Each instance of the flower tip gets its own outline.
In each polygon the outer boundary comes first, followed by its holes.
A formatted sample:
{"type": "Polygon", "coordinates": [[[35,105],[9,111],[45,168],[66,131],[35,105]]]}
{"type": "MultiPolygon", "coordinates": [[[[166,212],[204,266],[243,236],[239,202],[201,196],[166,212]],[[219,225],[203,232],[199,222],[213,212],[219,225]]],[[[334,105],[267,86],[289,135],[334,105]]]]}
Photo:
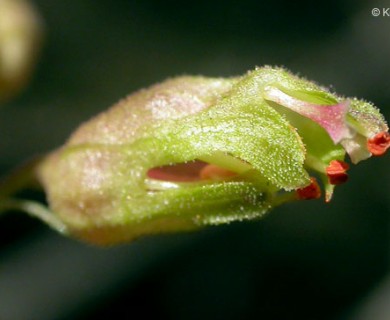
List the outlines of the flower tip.
{"type": "MultiPolygon", "coordinates": [[[[326,169],[326,173],[330,184],[334,185],[338,185],[344,183],[348,180],[348,174],[345,172],[349,169],[349,165],[343,161],[337,160],[332,160],[326,169]]],[[[330,197],[329,199],[328,203],[330,201],[330,197]]]]}
{"type": "Polygon", "coordinates": [[[384,131],[377,134],[372,138],[367,141],[367,147],[370,152],[375,156],[380,156],[384,154],[390,146],[390,133],[384,131]]]}
{"type": "Polygon", "coordinates": [[[308,186],[301,188],[296,191],[299,200],[306,200],[317,199],[321,197],[321,190],[319,185],[317,181],[314,177],[310,177],[311,182],[308,186]]]}

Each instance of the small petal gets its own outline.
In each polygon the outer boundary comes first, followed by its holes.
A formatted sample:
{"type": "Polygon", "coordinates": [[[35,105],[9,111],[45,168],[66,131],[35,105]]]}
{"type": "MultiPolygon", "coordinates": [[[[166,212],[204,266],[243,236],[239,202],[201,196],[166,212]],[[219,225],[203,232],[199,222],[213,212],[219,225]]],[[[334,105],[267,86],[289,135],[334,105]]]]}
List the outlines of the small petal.
{"type": "Polygon", "coordinates": [[[326,130],[336,145],[338,143],[343,139],[351,137],[351,132],[345,121],[345,117],[348,111],[350,103],[348,100],[342,102],[334,105],[319,105],[303,101],[295,98],[274,87],[268,86],[264,89],[265,99],[275,102],[296,112],[316,122],[326,130]]]}
{"type": "Polygon", "coordinates": [[[349,139],[345,139],[340,142],[340,143],[348,154],[353,164],[356,164],[361,161],[369,158],[371,155],[370,151],[366,148],[367,140],[367,138],[357,133],[356,134],[353,138],[349,139]]]}

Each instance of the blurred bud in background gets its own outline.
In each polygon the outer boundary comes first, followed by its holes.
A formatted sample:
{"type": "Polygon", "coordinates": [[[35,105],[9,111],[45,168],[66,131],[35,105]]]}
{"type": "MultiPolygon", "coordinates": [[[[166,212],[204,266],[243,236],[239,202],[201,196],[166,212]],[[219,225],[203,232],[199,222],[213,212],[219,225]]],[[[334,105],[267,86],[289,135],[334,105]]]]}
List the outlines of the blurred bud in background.
{"type": "Polygon", "coordinates": [[[18,93],[23,89],[28,82],[35,65],[42,40],[43,30],[43,24],[35,8],[29,1],[21,0],[0,0],[0,103],[2,103],[18,93]]]}

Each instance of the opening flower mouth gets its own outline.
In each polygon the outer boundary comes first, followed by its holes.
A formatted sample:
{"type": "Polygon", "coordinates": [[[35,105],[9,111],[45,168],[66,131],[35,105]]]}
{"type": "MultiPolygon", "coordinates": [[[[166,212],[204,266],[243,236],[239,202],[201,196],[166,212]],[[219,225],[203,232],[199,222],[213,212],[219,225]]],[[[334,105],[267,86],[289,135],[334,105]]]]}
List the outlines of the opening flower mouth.
{"type": "MultiPolygon", "coordinates": [[[[354,99],[341,99],[321,88],[315,86],[303,89],[301,80],[295,78],[296,83],[291,86],[291,80],[282,83],[280,73],[277,78],[278,82],[265,85],[263,89],[263,98],[296,129],[305,149],[305,170],[319,177],[324,186],[326,203],[331,200],[335,186],[345,183],[348,179],[347,171],[350,167],[344,160],[346,153],[354,164],[371,156],[383,155],[390,145],[390,135],[387,131],[387,126],[382,117],[371,104],[354,99]]],[[[146,184],[149,190],[160,190],[212,183],[235,180],[240,181],[251,180],[250,175],[242,176],[244,172],[255,172],[256,168],[249,163],[219,151],[219,156],[208,157],[209,162],[196,159],[188,162],[157,167],[150,169],[147,174],[146,184]],[[219,157],[229,161],[229,165],[216,161],[219,157]]],[[[302,187],[296,187],[294,194],[297,199],[318,199],[321,195],[321,189],[316,179],[312,176],[302,187]]],[[[278,188],[269,181],[268,187],[272,185],[276,191],[278,188]]],[[[262,180],[268,180],[263,175],[262,180]]],[[[284,192],[282,197],[286,199],[284,192]]]]}

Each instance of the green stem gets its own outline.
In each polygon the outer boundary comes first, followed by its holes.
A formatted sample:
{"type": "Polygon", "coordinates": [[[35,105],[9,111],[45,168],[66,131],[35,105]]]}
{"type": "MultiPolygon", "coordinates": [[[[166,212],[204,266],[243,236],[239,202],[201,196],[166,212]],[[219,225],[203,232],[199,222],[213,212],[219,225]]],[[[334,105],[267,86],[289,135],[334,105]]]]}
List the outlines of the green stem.
{"type": "Polygon", "coordinates": [[[274,197],[271,202],[272,203],[272,207],[276,207],[284,204],[287,203],[299,200],[297,196],[295,191],[291,191],[293,192],[287,192],[274,196],[274,197]]]}
{"type": "Polygon", "coordinates": [[[27,162],[21,166],[17,168],[12,172],[8,175],[0,179],[0,199],[7,198],[19,191],[29,186],[36,185],[35,170],[41,159],[41,157],[37,157],[27,162]]]}
{"type": "Polygon", "coordinates": [[[60,220],[49,210],[43,205],[37,202],[26,200],[13,199],[4,199],[0,200],[0,213],[10,210],[19,210],[27,213],[32,216],[41,220],[47,224],[52,228],[57,231],[63,234],[67,234],[67,228],[65,224],[60,220]]]}
{"type": "Polygon", "coordinates": [[[316,157],[312,156],[311,154],[307,154],[306,156],[305,163],[306,166],[317,171],[318,172],[323,174],[325,172],[326,166],[325,164],[316,157]]]}
{"type": "Polygon", "coordinates": [[[27,187],[36,185],[37,183],[35,175],[35,171],[38,164],[40,163],[41,157],[38,157],[29,161],[20,167],[16,169],[7,176],[0,180],[0,214],[9,210],[16,210],[25,212],[32,216],[41,220],[46,223],[52,228],[57,231],[64,234],[67,233],[67,228],[62,221],[57,218],[46,206],[34,201],[11,198],[12,195],[21,190],[27,187]]]}

